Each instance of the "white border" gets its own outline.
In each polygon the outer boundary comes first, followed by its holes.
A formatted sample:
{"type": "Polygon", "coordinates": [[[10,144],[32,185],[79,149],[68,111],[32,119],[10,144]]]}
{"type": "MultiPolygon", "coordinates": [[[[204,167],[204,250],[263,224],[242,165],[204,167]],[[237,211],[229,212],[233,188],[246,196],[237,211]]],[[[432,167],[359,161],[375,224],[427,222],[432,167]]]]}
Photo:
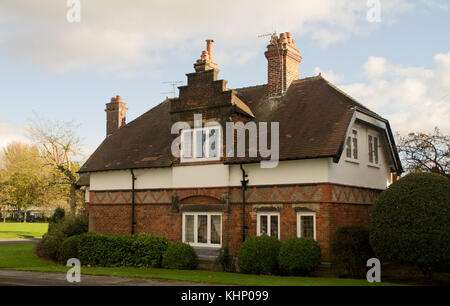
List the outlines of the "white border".
{"type": "Polygon", "coordinates": [[[315,241],[316,239],[316,213],[314,212],[297,212],[297,237],[301,238],[301,216],[313,216],[313,237],[315,241]]]}
{"type": "Polygon", "coordinates": [[[182,241],[191,245],[191,246],[204,247],[220,248],[222,244],[223,230],[223,222],[222,213],[200,212],[185,212],[182,216],[182,241]],[[220,216],[220,225],[221,229],[220,238],[220,244],[213,244],[209,241],[211,241],[211,216],[220,216]],[[207,243],[198,243],[198,215],[207,215],[207,243]],[[186,242],[185,237],[185,219],[186,215],[194,215],[194,242],[186,242]]]}
{"type": "Polygon", "coordinates": [[[260,230],[260,216],[268,216],[268,223],[267,228],[268,236],[271,232],[271,227],[270,229],[271,224],[270,220],[270,216],[276,215],[278,218],[278,237],[276,237],[279,241],[280,239],[280,235],[281,231],[280,224],[280,213],[278,212],[258,212],[257,215],[257,236],[259,236],[261,235],[260,230]]]}

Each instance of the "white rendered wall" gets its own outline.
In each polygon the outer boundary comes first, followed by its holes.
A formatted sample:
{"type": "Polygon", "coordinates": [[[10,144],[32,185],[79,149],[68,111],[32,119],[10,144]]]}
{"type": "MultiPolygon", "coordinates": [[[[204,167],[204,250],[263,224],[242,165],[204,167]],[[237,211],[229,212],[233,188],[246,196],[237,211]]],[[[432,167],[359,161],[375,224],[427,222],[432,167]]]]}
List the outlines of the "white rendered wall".
{"type": "MultiPolygon", "coordinates": [[[[248,175],[249,183],[251,185],[267,185],[280,184],[315,183],[326,182],[328,179],[328,160],[325,158],[321,159],[302,160],[284,161],[280,162],[276,168],[261,168],[259,163],[253,164],[244,164],[243,167],[248,175]]],[[[242,172],[239,165],[230,165],[230,177],[229,186],[241,186],[242,172]]]]}
{"type": "Polygon", "coordinates": [[[370,188],[385,189],[390,181],[390,159],[387,154],[386,149],[386,144],[384,140],[384,135],[365,125],[355,123],[352,128],[358,130],[358,162],[347,161],[345,147],[338,164],[334,163],[331,158],[329,161],[329,182],[347,185],[366,187],[370,188]],[[369,132],[373,136],[378,137],[379,141],[379,146],[378,150],[379,160],[378,167],[369,164],[369,157],[368,136],[369,132]]]}

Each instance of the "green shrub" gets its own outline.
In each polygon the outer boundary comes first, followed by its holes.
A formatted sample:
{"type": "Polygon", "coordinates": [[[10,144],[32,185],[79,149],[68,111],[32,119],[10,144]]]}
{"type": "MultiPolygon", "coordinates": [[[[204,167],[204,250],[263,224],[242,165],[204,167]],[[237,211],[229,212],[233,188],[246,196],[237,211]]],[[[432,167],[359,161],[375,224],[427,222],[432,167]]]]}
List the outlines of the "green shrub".
{"type": "Polygon", "coordinates": [[[103,266],[107,267],[124,266],[145,266],[160,267],[161,265],[163,254],[167,250],[170,240],[166,237],[150,234],[121,235],[119,234],[103,234],[87,233],[80,236],[80,239],[78,252],[80,261],[84,265],[103,266]]]}
{"type": "Polygon", "coordinates": [[[59,251],[63,243],[66,238],[88,232],[88,222],[87,218],[80,216],[67,216],[58,221],[51,226],[46,234],[44,234],[42,239],[36,246],[35,250],[36,254],[40,257],[47,258],[55,261],[59,260],[59,251]]]}
{"type": "Polygon", "coordinates": [[[374,257],[374,253],[370,245],[369,230],[362,226],[346,226],[338,228],[331,238],[331,252],[334,262],[339,269],[344,271],[345,274],[348,274],[354,277],[362,277],[365,273],[367,260],[374,257]]]}
{"type": "Polygon", "coordinates": [[[60,248],[66,237],[63,232],[59,231],[52,231],[44,234],[42,238],[38,243],[35,248],[35,252],[39,257],[54,260],[58,260],[58,256],[60,248]]]}
{"type": "Polygon", "coordinates": [[[258,274],[272,274],[276,272],[278,267],[278,263],[277,259],[281,245],[281,242],[275,238],[265,235],[261,236],[257,236],[249,238],[243,243],[239,251],[238,260],[238,265],[241,271],[245,273],[258,274]]]}
{"type": "Polygon", "coordinates": [[[52,215],[49,219],[48,221],[49,223],[49,230],[51,229],[54,224],[58,223],[65,218],[65,211],[63,208],[59,207],[57,207],[52,215]]]}
{"type": "Polygon", "coordinates": [[[432,272],[447,269],[450,261],[450,211],[449,207],[450,199],[450,180],[442,175],[427,173],[414,173],[406,176],[393,184],[378,197],[372,211],[370,231],[370,242],[378,258],[385,261],[413,264],[420,268],[427,278],[431,278],[432,272]]]}
{"type": "Polygon", "coordinates": [[[288,274],[301,275],[306,275],[318,268],[321,262],[321,249],[319,244],[312,238],[291,238],[282,244],[278,257],[278,261],[281,271],[288,274]]]}
{"type": "Polygon", "coordinates": [[[65,263],[71,258],[77,258],[79,257],[78,253],[78,249],[80,238],[79,234],[76,236],[72,236],[65,239],[61,245],[61,246],[58,253],[58,258],[60,262],[65,263]]]}
{"type": "Polygon", "coordinates": [[[226,247],[220,249],[219,254],[219,255],[216,260],[216,264],[220,266],[222,271],[227,272],[234,272],[235,270],[235,266],[234,257],[230,254],[228,245],[224,246],[226,247]]]}
{"type": "Polygon", "coordinates": [[[163,256],[162,267],[172,269],[181,269],[190,270],[195,269],[197,265],[198,257],[193,247],[185,243],[179,242],[171,242],[167,250],[163,256]]]}

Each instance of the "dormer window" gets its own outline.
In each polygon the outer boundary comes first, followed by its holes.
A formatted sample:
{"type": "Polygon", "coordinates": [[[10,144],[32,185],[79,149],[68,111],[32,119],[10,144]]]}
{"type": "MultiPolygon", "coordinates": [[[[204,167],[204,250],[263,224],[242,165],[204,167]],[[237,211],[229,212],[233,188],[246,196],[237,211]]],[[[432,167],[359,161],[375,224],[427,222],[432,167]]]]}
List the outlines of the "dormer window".
{"type": "Polygon", "coordinates": [[[374,165],[378,165],[379,163],[379,155],[378,151],[379,141],[378,137],[368,134],[368,139],[369,159],[369,164],[374,165]]]}
{"type": "Polygon", "coordinates": [[[351,133],[347,138],[346,145],[346,156],[347,160],[354,161],[358,160],[358,131],[353,129],[351,133]]]}
{"type": "Polygon", "coordinates": [[[221,155],[220,139],[221,140],[220,126],[210,126],[212,127],[207,127],[188,129],[183,130],[181,134],[181,162],[195,162],[202,161],[219,160],[221,155]]]}

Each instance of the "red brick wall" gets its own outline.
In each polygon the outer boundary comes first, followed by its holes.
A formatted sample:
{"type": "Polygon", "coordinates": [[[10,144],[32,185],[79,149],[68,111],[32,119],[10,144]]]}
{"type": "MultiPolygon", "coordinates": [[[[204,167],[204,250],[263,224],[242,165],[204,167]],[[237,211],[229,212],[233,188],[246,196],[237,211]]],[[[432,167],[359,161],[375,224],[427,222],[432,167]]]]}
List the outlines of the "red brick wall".
{"type": "MultiPolygon", "coordinates": [[[[369,226],[369,210],[377,195],[380,191],[376,190],[329,184],[315,184],[311,185],[261,186],[250,186],[247,193],[246,218],[247,231],[246,237],[256,236],[256,216],[255,205],[268,204],[281,206],[280,217],[280,237],[282,241],[297,235],[297,216],[293,206],[299,204],[310,206],[317,210],[316,217],[316,238],[322,248],[323,261],[330,261],[329,243],[332,234],[340,226],[356,224],[369,226]]],[[[175,241],[182,241],[182,213],[172,209],[171,195],[177,195],[182,205],[194,204],[213,205],[221,204],[225,205],[224,197],[229,199],[229,212],[222,212],[222,245],[228,244],[232,253],[237,254],[242,241],[242,197],[238,186],[228,188],[207,188],[193,189],[137,191],[135,211],[136,233],[145,232],[166,236],[175,241]]],[[[89,230],[94,232],[130,234],[131,230],[131,191],[109,192],[91,191],[89,207],[89,230]]]]}

